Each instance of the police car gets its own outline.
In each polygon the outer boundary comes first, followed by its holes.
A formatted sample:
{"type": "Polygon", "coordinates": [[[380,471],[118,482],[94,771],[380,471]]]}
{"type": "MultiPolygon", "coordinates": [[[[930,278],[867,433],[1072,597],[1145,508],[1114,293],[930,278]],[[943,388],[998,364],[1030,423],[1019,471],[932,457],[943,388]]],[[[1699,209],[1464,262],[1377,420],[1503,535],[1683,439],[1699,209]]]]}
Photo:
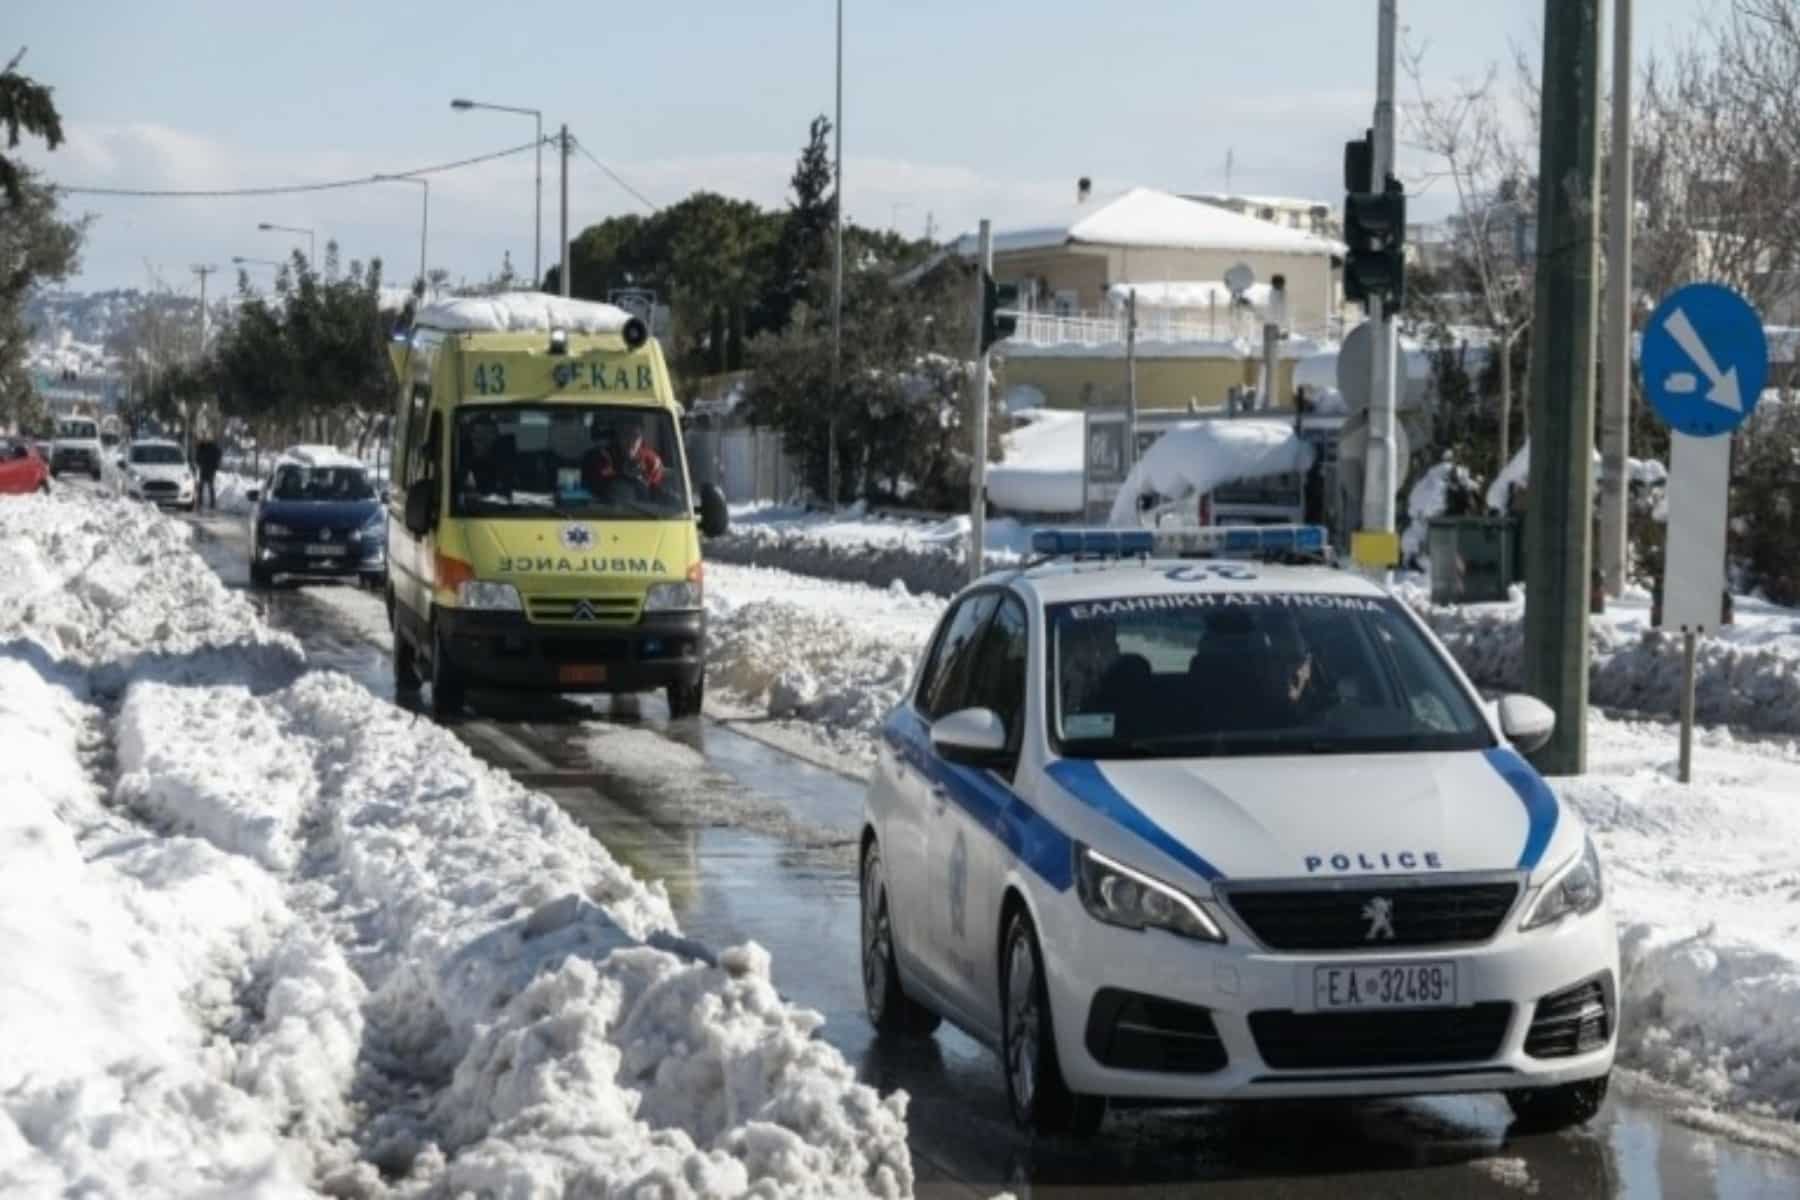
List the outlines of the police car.
{"type": "Polygon", "coordinates": [[[1552,735],[1554,714],[1534,698],[1509,695],[1490,710],[1429,631],[1386,591],[1352,573],[1292,560],[1325,547],[1317,527],[1037,532],[1037,564],[981,580],[949,605],[903,701],[888,718],[866,802],[861,854],[862,972],[868,1016],[881,1033],[929,1033],[945,1017],[999,1052],[1014,1120],[1035,1132],[1092,1133],[1109,1098],[1164,1101],[1504,1091],[1522,1126],[1556,1129],[1593,1117],[1605,1097],[1617,1036],[1618,947],[1594,847],[1582,823],[1523,758],[1552,735]]]}

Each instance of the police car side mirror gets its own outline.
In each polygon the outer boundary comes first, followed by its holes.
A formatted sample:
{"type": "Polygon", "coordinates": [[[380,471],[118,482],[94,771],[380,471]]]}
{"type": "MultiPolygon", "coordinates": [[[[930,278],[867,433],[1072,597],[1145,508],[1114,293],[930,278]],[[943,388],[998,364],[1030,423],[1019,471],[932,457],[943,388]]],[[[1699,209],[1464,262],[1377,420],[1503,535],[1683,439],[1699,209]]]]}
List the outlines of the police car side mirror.
{"type": "Polygon", "coordinates": [[[973,707],[953,712],[935,721],[930,728],[930,739],[935,752],[946,761],[966,766],[981,767],[1000,765],[1006,760],[1006,731],[1003,721],[992,709],[973,707]]]}
{"type": "Polygon", "coordinates": [[[1521,753],[1530,754],[1548,742],[1555,729],[1556,719],[1554,711],[1535,697],[1522,694],[1504,696],[1499,703],[1499,718],[1503,734],[1521,753]]]}
{"type": "Polygon", "coordinates": [[[407,488],[404,506],[404,523],[409,533],[416,537],[422,537],[429,533],[435,524],[434,502],[435,498],[435,481],[431,479],[417,480],[407,488]]]}
{"type": "Polygon", "coordinates": [[[717,537],[727,532],[729,525],[729,513],[726,499],[721,489],[714,483],[705,483],[700,486],[699,529],[705,537],[717,537]]]}

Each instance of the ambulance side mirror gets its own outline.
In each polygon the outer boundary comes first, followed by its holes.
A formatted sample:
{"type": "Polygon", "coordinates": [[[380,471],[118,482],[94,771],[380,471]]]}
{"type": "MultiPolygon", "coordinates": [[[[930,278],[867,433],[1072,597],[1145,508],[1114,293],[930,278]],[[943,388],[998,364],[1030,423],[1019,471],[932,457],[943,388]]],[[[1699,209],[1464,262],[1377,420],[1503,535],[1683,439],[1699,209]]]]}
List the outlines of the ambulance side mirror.
{"type": "Polygon", "coordinates": [[[435,498],[435,481],[429,478],[416,481],[407,488],[404,507],[404,524],[409,533],[416,537],[422,537],[429,533],[435,524],[434,502],[435,498]]]}
{"type": "Polygon", "coordinates": [[[246,490],[245,495],[245,500],[253,505],[259,501],[261,493],[259,488],[252,487],[246,490]]]}
{"type": "Polygon", "coordinates": [[[1530,754],[1542,747],[1551,737],[1555,729],[1556,717],[1554,711],[1535,697],[1522,694],[1514,694],[1503,697],[1499,703],[1499,718],[1503,734],[1521,753],[1530,754]]]}
{"type": "Polygon", "coordinates": [[[727,532],[729,525],[729,513],[726,499],[721,489],[715,484],[709,482],[700,486],[699,523],[700,532],[707,537],[717,537],[727,532]]]}

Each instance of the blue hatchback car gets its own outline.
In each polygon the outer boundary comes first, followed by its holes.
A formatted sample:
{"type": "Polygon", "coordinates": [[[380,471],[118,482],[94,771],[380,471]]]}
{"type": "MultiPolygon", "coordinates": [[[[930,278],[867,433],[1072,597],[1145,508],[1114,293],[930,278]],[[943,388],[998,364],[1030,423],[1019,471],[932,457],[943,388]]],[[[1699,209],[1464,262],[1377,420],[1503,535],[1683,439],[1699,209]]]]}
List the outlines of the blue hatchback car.
{"type": "Polygon", "coordinates": [[[268,587],[278,575],[314,578],[357,577],[369,588],[381,588],[386,582],[386,510],[363,463],[331,448],[300,446],[281,455],[261,487],[247,494],[253,502],[249,576],[254,586],[268,587]]]}

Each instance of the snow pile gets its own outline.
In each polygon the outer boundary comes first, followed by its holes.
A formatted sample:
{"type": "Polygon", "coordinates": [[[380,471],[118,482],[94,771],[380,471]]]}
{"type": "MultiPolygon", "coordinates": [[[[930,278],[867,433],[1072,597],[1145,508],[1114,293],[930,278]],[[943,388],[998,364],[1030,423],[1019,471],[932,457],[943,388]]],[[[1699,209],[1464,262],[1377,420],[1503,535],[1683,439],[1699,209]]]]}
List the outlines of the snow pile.
{"type": "Polygon", "coordinates": [[[897,584],[886,590],[819,580],[764,568],[717,567],[710,569],[707,597],[709,687],[727,693],[732,704],[778,720],[806,722],[808,735],[823,735],[826,749],[865,770],[872,762],[877,732],[884,717],[904,693],[918,654],[944,608],[941,599],[914,596],[897,584]]]}
{"type": "MultiPolygon", "coordinates": [[[[1769,733],[1800,734],[1800,612],[1745,598],[1734,600],[1734,623],[1699,640],[1697,654],[1696,716],[1701,723],[1769,733]]],[[[1681,637],[1650,626],[1650,597],[1638,589],[1609,604],[1605,614],[1590,618],[1590,700],[1598,706],[1631,712],[1670,715],[1677,711],[1682,665],[1681,637]]],[[[1509,601],[1459,606],[1433,606],[1421,584],[1403,584],[1395,591],[1421,615],[1478,685],[1499,690],[1519,690],[1524,686],[1523,589],[1515,588],[1509,601]]]]}
{"type": "Polygon", "coordinates": [[[488,296],[445,299],[424,306],[415,317],[414,326],[459,332],[529,332],[562,329],[575,333],[619,333],[632,315],[615,305],[565,298],[537,292],[512,292],[488,296]]]}
{"type": "Polygon", "coordinates": [[[1725,732],[1703,733],[1696,748],[1695,784],[1675,782],[1675,739],[1669,726],[1616,722],[1595,715],[1590,722],[1590,775],[1554,781],[1558,791],[1580,811],[1601,849],[1622,941],[1622,1060],[1700,1093],[1709,1100],[1792,1115],[1800,1093],[1800,806],[1800,756],[1795,747],[1737,743],[1725,732]]]}
{"type": "Polygon", "coordinates": [[[1140,496],[1155,494],[1171,500],[1209,491],[1226,482],[1308,470],[1314,455],[1313,447],[1284,424],[1272,421],[1198,421],[1177,425],[1155,442],[1131,470],[1114,501],[1109,524],[1128,527],[1138,525],[1137,507],[1140,496]]]}
{"type": "Polygon", "coordinates": [[[549,800],[483,765],[450,733],[384,702],[340,674],[309,670],[294,643],[269,633],[240,595],[226,591],[187,546],[184,526],[146,510],[70,495],[0,506],[0,552],[17,567],[0,581],[0,743],[8,750],[9,801],[0,808],[0,954],[13,968],[0,977],[0,1192],[195,1195],[719,1194],[902,1195],[912,1188],[902,1095],[879,1098],[815,1032],[821,1018],[779,999],[765,953],[753,945],[714,954],[679,937],[662,887],[642,885],[549,800]]]}
{"type": "Polygon", "coordinates": [[[1408,492],[1407,509],[1409,521],[1401,540],[1403,561],[1415,559],[1426,551],[1429,523],[1446,512],[1452,492],[1474,495],[1479,490],[1479,480],[1465,467],[1447,460],[1433,465],[1416,481],[1408,492]]]}
{"type": "Polygon", "coordinates": [[[989,465],[986,476],[989,501],[999,510],[1022,513],[1081,513],[1084,501],[1084,416],[1081,412],[1040,408],[1015,411],[1016,427],[1003,438],[1003,461],[989,465]]]}

